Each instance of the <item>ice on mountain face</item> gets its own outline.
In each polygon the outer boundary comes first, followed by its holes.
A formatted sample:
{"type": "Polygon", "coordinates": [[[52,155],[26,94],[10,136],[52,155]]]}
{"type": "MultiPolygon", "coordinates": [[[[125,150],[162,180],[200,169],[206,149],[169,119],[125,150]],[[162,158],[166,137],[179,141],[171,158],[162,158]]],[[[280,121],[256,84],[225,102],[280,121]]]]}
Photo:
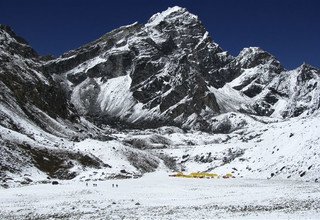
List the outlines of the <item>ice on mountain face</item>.
{"type": "Polygon", "coordinates": [[[117,117],[121,119],[125,118],[130,122],[138,121],[142,119],[152,119],[159,116],[158,109],[154,109],[148,110],[144,108],[142,103],[138,103],[133,97],[131,90],[130,91],[132,81],[130,75],[126,75],[110,79],[105,81],[98,77],[95,81],[87,79],[83,82],[75,87],[71,96],[71,100],[77,110],[83,114],[91,114],[95,111],[102,115],[112,117],[117,117]]]}
{"type": "Polygon", "coordinates": [[[99,64],[100,63],[105,62],[106,60],[106,59],[99,56],[100,57],[96,57],[90,60],[85,63],[83,63],[70,71],[69,70],[66,74],[67,77],[70,73],[72,75],[76,75],[76,74],[85,72],[89,69],[99,64]]]}
{"type": "Polygon", "coordinates": [[[125,75],[127,76],[122,76],[108,80],[107,82],[100,85],[101,90],[97,98],[97,102],[100,103],[101,110],[104,114],[111,115],[117,117],[121,116],[125,116],[130,110],[133,106],[135,102],[132,96],[132,92],[130,90],[131,83],[131,79],[129,75],[125,75]]]}
{"type": "Polygon", "coordinates": [[[234,88],[235,86],[236,88],[243,87],[248,83],[245,82],[251,82],[260,75],[264,73],[265,72],[261,71],[260,67],[256,67],[249,69],[245,69],[240,76],[236,78],[228,84],[230,86],[234,88]]]}
{"type": "Polygon", "coordinates": [[[243,108],[247,108],[245,106],[251,103],[252,101],[247,97],[242,94],[238,91],[232,88],[230,84],[226,84],[225,86],[219,89],[216,89],[213,87],[208,88],[214,93],[217,99],[218,105],[223,107],[221,112],[234,112],[238,111],[243,108]]]}
{"type": "Polygon", "coordinates": [[[71,95],[71,101],[76,108],[79,113],[86,114],[89,107],[94,104],[94,99],[92,99],[93,94],[94,94],[98,93],[93,91],[96,90],[100,91],[96,84],[92,84],[93,80],[87,79],[75,87],[71,95]]]}
{"type": "Polygon", "coordinates": [[[241,75],[229,83],[227,84],[229,85],[233,88],[240,91],[245,95],[251,98],[255,97],[263,91],[267,86],[279,73],[275,70],[272,68],[270,68],[270,62],[269,62],[265,64],[261,64],[255,67],[241,70],[241,75]]]}

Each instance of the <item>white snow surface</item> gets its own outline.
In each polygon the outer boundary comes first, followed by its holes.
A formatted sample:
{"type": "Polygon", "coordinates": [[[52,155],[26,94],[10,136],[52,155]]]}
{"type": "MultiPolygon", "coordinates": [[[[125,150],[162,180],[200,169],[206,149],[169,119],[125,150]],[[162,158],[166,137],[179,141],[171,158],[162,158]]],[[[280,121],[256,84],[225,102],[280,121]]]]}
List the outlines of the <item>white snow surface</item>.
{"type": "Polygon", "coordinates": [[[168,177],[168,173],[162,172],[155,172],[140,179],[120,180],[111,180],[100,182],[88,182],[88,186],[83,182],[63,182],[55,186],[47,184],[36,185],[12,189],[0,189],[0,200],[1,204],[0,217],[4,219],[87,219],[320,219],[320,195],[319,184],[293,181],[228,179],[183,179],[168,177]]]}
{"type": "Polygon", "coordinates": [[[239,110],[241,108],[246,108],[245,106],[251,103],[252,102],[250,98],[242,94],[241,93],[241,92],[236,90],[232,88],[232,84],[226,84],[226,85],[219,89],[212,87],[209,88],[211,92],[213,92],[216,98],[219,105],[223,107],[222,112],[235,112],[239,110]]]}
{"type": "Polygon", "coordinates": [[[131,78],[128,74],[124,76],[122,76],[110,79],[105,83],[101,85],[101,89],[96,102],[100,103],[101,111],[107,114],[112,115],[118,117],[124,115],[132,108],[135,103],[135,101],[130,90],[131,82],[131,78]]]}

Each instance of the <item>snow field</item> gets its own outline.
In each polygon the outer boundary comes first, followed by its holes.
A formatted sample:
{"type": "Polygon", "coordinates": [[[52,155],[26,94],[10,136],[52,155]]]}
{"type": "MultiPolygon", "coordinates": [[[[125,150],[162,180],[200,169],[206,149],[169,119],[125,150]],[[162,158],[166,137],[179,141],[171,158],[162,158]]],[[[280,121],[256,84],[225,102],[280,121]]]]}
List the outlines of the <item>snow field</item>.
{"type": "Polygon", "coordinates": [[[230,179],[186,179],[169,177],[167,172],[156,172],[146,175],[141,179],[115,180],[89,182],[88,186],[77,181],[66,181],[56,186],[45,184],[0,190],[0,201],[2,205],[0,212],[0,219],[19,219],[23,218],[42,219],[136,219],[234,219],[242,218],[261,219],[272,218],[299,219],[320,219],[320,191],[319,184],[294,181],[278,180],[230,179]],[[111,187],[117,183],[118,187],[111,187]],[[97,184],[96,188],[92,184],[97,184]]]}

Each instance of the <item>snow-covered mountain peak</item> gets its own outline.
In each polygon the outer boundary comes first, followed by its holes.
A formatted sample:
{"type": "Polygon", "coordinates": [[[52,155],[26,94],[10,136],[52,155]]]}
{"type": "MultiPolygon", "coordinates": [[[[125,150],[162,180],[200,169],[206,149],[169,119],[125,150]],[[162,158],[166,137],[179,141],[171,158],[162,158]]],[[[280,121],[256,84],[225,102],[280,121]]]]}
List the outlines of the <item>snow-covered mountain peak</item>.
{"type": "Polygon", "coordinates": [[[1,48],[2,52],[8,56],[16,54],[18,54],[25,58],[37,58],[38,56],[37,52],[31,48],[26,40],[16,34],[10,27],[6,25],[0,24],[0,50],[1,48]],[[7,51],[8,52],[10,53],[8,55],[7,51]]]}
{"type": "Polygon", "coordinates": [[[162,12],[154,14],[149,20],[146,25],[148,27],[152,26],[156,26],[160,24],[162,22],[172,22],[179,23],[177,22],[184,23],[189,23],[198,19],[198,17],[190,13],[184,8],[177,6],[173,6],[175,7],[170,7],[166,10],[162,12]]]}
{"type": "Polygon", "coordinates": [[[281,65],[279,61],[271,54],[258,47],[251,47],[247,48],[244,48],[239,54],[236,58],[237,62],[244,68],[251,68],[256,66],[260,64],[264,64],[269,63],[281,67],[281,65]]]}
{"type": "Polygon", "coordinates": [[[303,63],[303,64],[299,66],[296,70],[299,72],[310,71],[315,72],[319,72],[319,69],[309,64],[305,63],[303,63]]]}
{"type": "Polygon", "coordinates": [[[16,34],[12,29],[11,27],[6,25],[0,24],[0,40],[2,44],[4,39],[5,40],[8,42],[10,42],[14,41],[21,44],[28,45],[28,42],[24,39],[16,34]]]}
{"type": "Polygon", "coordinates": [[[11,37],[9,38],[14,38],[15,34],[12,30],[11,27],[10,27],[6,25],[0,24],[0,37],[1,37],[0,39],[3,40],[5,38],[11,37]]]}
{"type": "Polygon", "coordinates": [[[248,47],[244,48],[240,51],[239,56],[247,56],[249,54],[258,53],[265,52],[264,50],[259,47],[248,47]]]}

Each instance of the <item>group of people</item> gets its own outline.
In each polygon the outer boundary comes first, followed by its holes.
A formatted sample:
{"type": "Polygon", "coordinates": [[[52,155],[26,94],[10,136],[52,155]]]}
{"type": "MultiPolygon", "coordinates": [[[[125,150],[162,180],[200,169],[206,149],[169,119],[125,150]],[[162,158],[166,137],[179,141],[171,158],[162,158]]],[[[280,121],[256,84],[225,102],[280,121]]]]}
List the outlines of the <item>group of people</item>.
{"type": "MultiPolygon", "coordinates": [[[[116,187],[117,188],[118,188],[118,184],[112,184],[112,188],[116,187]]],[[[97,184],[95,183],[92,184],[94,185],[92,186],[97,187],[97,184]]],[[[88,182],[86,182],[86,186],[89,186],[88,182]]]]}

